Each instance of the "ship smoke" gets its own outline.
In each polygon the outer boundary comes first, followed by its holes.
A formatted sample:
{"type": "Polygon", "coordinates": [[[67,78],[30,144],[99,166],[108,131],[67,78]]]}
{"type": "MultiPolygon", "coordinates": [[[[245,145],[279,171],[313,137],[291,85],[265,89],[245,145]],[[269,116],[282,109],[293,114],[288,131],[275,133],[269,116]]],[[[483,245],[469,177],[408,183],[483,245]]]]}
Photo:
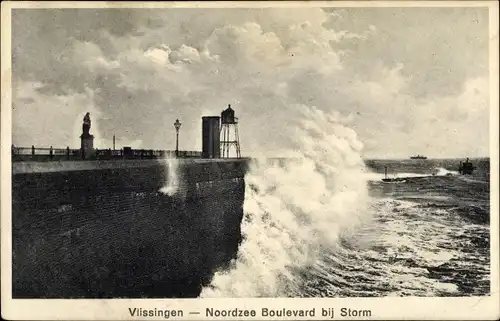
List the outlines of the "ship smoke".
{"type": "Polygon", "coordinates": [[[254,162],[245,178],[246,185],[242,231],[244,239],[239,249],[238,256],[228,271],[220,271],[216,273],[210,285],[202,290],[201,297],[265,297],[288,296],[294,288],[300,286],[296,272],[314,263],[323,247],[333,248],[338,242],[340,237],[351,228],[356,226],[366,212],[365,208],[368,200],[366,176],[364,174],[364,164],[360,156],[362,145],[357,139],[355,132],[343,124],[339,116],[327,114],[315,108],[297,106],[300,113],[291,142],[294,146],[290,149],[296,157],[285,160],[275,160],[263,159],[254,162]]]}

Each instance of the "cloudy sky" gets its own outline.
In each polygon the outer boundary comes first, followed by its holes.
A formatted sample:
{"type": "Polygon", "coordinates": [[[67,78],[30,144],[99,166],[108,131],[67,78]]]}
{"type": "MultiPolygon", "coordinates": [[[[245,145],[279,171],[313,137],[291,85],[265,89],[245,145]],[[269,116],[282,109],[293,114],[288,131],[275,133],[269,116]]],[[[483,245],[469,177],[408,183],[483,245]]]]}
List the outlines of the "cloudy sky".
{"type": "Polygon", "coordinates": [[[259,152],[275,155],[287,147],[292,119],[298,117],[290,106],[299,105],[314,106],[324,111],[337,112],[348,120],[364,145],[364,157],[406,157],[418,153],[436,157],[489,156],[488,13],[487,8],[343,8],[253,9],[180,9],[14,9],[12,16],[13,111],[13,144],[25,146],[79,147],[78,137],[84,112],[91,111],[93,131],[98,147],[111,148],[112,135],[116,134],[118,146],[129,145],[138,148],[175,149],[174,121],[177,117],[182,121],[180,148],[190,150],[201,150],[201,116],[219,114],[230,102],[240,120],[239,128],[243,157],[259,152]]]}

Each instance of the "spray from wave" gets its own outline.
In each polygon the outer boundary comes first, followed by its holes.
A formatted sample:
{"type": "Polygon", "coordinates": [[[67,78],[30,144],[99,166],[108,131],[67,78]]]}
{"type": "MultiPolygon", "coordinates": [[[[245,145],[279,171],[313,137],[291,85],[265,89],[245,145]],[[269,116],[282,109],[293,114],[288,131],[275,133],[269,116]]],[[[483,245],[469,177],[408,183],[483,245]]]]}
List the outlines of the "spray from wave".
{"type": "Polygon", "coordinates": [[[368,199],[366,179],[363,174],[364,164],[360,156],[362,145],[357,139],[355,132],[344,125],[338,115],[329,115],[315,108],[298,106],[301,116],[291,140],[295,146],[291,149],[296,157],[284,160],[259,160],[254,162],[245,178],[246,186],[242,232],[244,239],[239,249],[238,256],[230,270],[216,273],[210,286],[203,289],[201,297],[266,297],[287,296],[301,285],[297,276],[297,272],[315,263],[322,249],[335,247],[344,232],[357,225],[366,212],[365,208],[368,199]]]}
{"type": "Polygon", "coordinates": [[[160,192],[169,196],[174,196],[178,192],[180,183],[179,174],[179,163],[178,159],[174,158],[168,158],[165,160],[167,168],[167,176],[168,174],[166,185],[160,189],[160,192]]]}

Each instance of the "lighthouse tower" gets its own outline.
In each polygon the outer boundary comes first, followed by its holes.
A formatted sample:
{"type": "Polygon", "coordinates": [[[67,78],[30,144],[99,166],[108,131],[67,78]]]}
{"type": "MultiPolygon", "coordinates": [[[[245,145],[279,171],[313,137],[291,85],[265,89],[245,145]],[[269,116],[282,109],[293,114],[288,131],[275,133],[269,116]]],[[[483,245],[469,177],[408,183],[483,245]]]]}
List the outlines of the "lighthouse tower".
{"type": "Polygon", "coordinates": [[[221,116],[221,138],[220,142],[221,150],[221,158],[230,158],[230,151],[234,146],[235,152],[235,158],[241,158],[241,154],[240,147],[238,129],[238,120],[235,116],[235,113],[230,104],[226,110],[222,111],[221,116]]]}

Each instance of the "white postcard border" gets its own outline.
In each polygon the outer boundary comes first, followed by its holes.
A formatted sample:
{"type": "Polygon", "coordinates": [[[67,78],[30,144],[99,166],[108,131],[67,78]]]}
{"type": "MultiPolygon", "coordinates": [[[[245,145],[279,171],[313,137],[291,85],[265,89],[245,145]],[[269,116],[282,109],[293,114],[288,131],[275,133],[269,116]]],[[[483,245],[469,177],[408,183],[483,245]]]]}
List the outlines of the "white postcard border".
{"type": "Polygon", "coordinates": [[[175,2],[171,3],[149,2],[41,2],[17,1],[2,3],[2,61],[1,160],[1,251],[2,267],[1,271],[2,317],[8,319],[37,320],[47,319],[54,320],[93,320],[166,319],[162,317],[130,317],[129,308],[158,309],[179,309],[184,311],[184,320],[199,320],[210,319],[205,313],[207,308],[220,309],[256,309],[258,318],[233,317],[212,319],[238,320],[242,319],[263,320],[271,318],[259,316],[262,308],[277,309],[316,309],[316,317],[303,319],[321,319],[321,309],[335,308],[336,319],[350,319],[340,315],[340,308],[371,311],[371,316],[357,317],[352,319],[409,319],[430,320],[445,319],[476,320],[497,319],[500,315],[499,256],[499,179],[498,161],[499,157],[499,94],[499,77],[498,1],[392,1],[292,2],[277,1],[261,2],[175,2]],[[93,300],[83,299],[69,300],[47,299],[12,299],[11,182],[11,102],[11,10],[17,8],[161,8],[184,7],[188,8],[203,7],[217,8],[286,7],[299,7],[317,6],[330,7],[478,7],[485,6],[490,8],[490,118],[491,216],[490,240],[491,258],[491,295],[482,297],[448,298],[387,297],[379,298],[324,298],[302,299],[297,298],[249,299],[125,299],[93,300]],[[189,312],[198,312],[201,314],[189,314],[189,312]]]}

